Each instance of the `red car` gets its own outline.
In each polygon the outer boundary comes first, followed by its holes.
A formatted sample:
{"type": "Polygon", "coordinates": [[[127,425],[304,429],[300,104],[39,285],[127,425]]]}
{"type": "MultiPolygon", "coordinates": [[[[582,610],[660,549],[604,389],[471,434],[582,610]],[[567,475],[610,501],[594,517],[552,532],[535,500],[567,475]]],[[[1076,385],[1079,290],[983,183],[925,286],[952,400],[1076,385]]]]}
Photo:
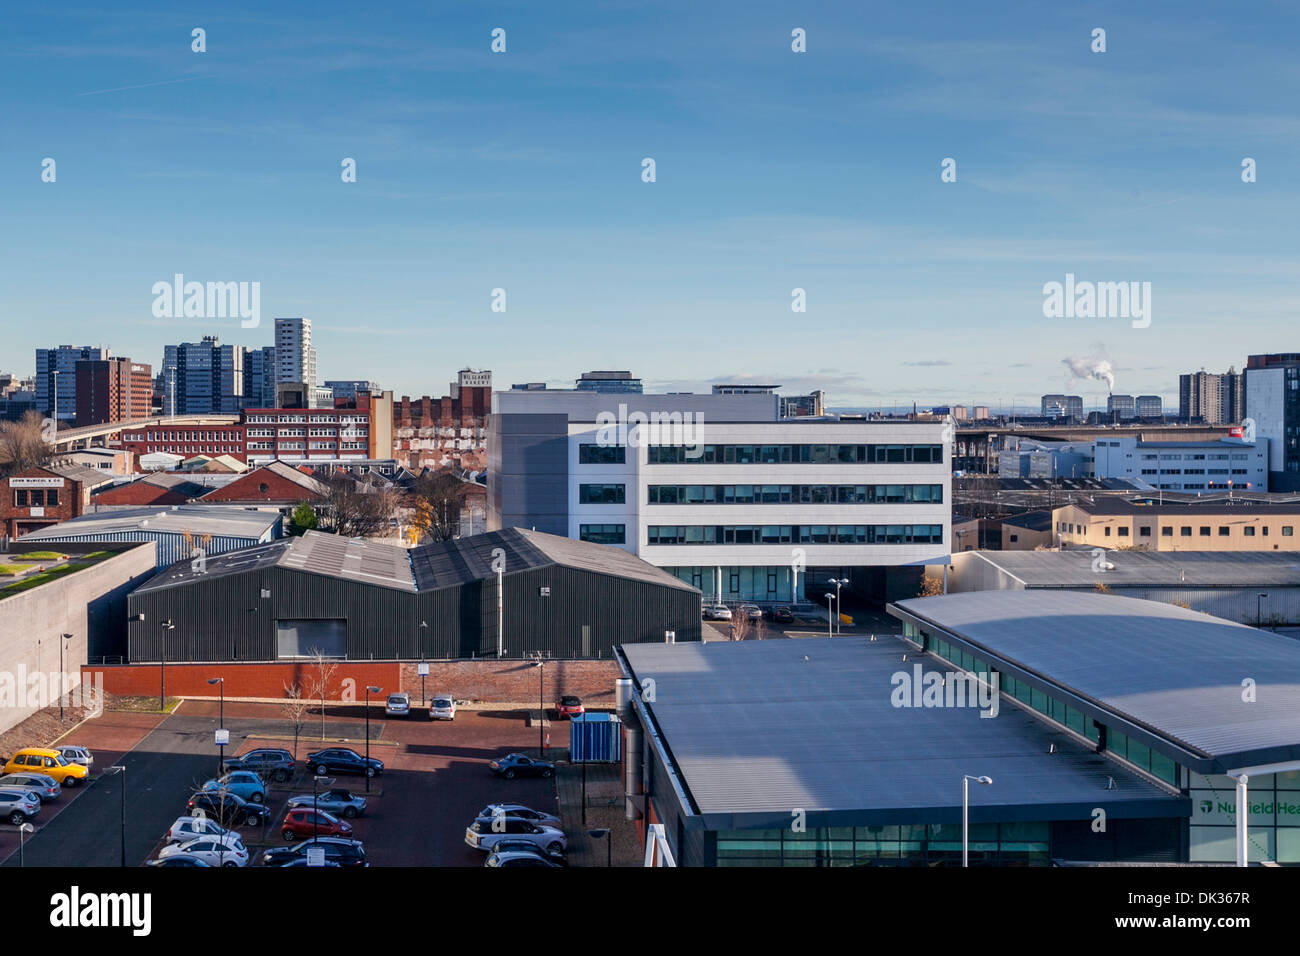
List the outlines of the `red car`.
{"type": "Polygon", "coordinates": [[[556,705],[557,715],[559,719],[567,719],[584,714],[584,708],[579,697],[572,695],[565,695],[560,698],[556,705]]]}
{"type": "Polygon", "coordinates": [[[353,831],[352,825],[325,811],[307,807],[291,807],[286,814],[282,827],[282,836],[287,841],[303,838],[310,839],[315,836],[332,836],[350,838],[353,831]]]}

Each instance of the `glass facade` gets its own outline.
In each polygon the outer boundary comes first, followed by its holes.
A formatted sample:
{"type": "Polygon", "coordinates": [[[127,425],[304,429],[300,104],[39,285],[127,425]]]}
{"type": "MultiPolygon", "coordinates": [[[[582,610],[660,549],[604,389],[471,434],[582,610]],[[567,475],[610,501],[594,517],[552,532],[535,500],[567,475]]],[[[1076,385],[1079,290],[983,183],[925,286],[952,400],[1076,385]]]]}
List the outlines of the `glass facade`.
{"type": "Polygon", "coordinates": [[[943,543],[943,525],[823,525],[725,526],[703,525],[680,526],[652,525],[647,528],[647,545],[785,544],[799,543],[876,545],[883,544],[943,543]]]}
{"type": "MultiPolygon", "coordinates": [[[[962,854],[962,828],[960,824],[918,824],[892,826],[811,828],[800,834],[787,829],[720,831],[717,835],[717,866],[862,866],[877,865],[928,866],[943,865],[960,867],[962,854]]],[[[971,865],[1047,865],[1049,858],[1050,826],[1047,822],[976,823],[970,824],[968,850],[971,865]]]]}
{"type": "Polygon", "coordinates": [[[626,526],[622,524],[582,524],[579,528],[579,540],[604,544],[624,544],[626,537],[626,526]]]}
{"type": "Polygon", "coordinates": [[[797,603],[802,601],[806,575],[799,574],[797,584],[800,594],[794,594],[795,580],[789,564],[772,566],[722,566],[722,594],[718,594],[718,566],[692,566],[666,567],[662,569],[702,591],[704,603],[712,603],[719,600],[733,603],[743,601],[797,603]]]}
{"type": "Polygon", "coordinates": [[[909,503],[939,504],[943,502],[943,486],[937,484],[858,485],[649,485],[647,491],[648,504],[832,504],[909,503]]]}
{"type": "MultiPolygon", "coordinates": [[[[1272,861],[1282,864],[1300,864],[1300,771],[1249,777],[1248,783],[1249,805],[1247,851],[1250,863],[1272,861]]],[[[1195,862],[1231,862],[1236,860],[1235,828],[1236,824],[1236,780],[1224,775],[1206,776],[1191,772],[1189,794],[1192,799],[1192,814],[1190,830],[1190,861],[1195,862]]]]}
{"type": "Polygon", "coordinates": [[[647,448],[649,464],[700,464],[705,463],[738,464],[834,463],[943,463],[943,445],[881,444],[791,444],[769,445],[709,444],[702,446],[694,445],[652,445],[647,448]]]}

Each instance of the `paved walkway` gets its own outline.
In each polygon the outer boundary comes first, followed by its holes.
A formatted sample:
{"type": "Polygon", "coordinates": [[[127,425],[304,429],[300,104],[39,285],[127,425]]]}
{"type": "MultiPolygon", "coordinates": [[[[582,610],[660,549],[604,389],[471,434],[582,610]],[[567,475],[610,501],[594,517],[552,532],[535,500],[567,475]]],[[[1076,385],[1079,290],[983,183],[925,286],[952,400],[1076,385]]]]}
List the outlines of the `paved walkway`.
{"type": "Polygon", "coordinates": [[[568,860],[572,867],[603,867],[609,864],[610,847],[607,841],[612,840],[612,866],[643,866],[644,854],[637,832],[636,823],[625,819],[621,764],[587,764],[587,821],[585,827],[582,822],[582,766],[557,762],[556,784],[561,815],[568,840],[568,860]],[[610,829],[611,835],[598,839],[588,836],[588,830],[610,829]]]}

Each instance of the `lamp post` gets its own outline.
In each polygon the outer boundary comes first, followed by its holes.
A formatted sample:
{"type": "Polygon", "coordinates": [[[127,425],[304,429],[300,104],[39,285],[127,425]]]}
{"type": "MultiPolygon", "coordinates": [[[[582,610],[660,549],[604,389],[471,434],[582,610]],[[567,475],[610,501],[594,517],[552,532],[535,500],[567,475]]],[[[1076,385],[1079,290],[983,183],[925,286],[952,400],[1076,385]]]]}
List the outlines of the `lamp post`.
{"type": "Polygon", "coordinates": [[[167,632],[174,629],[174,625],[170,619],[165,619],[161,625],[163,631],[160,658],[161,658],[160,669],[160,712],[165,712],[165,675],[166,653],[166,642],[167,632]]]}
{"type": "Polygon", "coordinates": [[[52,371],[53,393],[53,403],[52,416],[56,433],[57,434],[59,417],[58,408],[58,377],[60,372],[57,370],[52,371]]]}
{"type": "Polygon", "coordinates": [[[365,768],[366,793],[370,793],[370,782],[372,774],[370,766],[370,717],[369,698],[370,694],[377,694],[381,692],[381,688],[377,686],[367,685],[365,689],[366,693],[365,704],[366,733],[365,768]]]}
{"type": "Polygon", "coordinates": [[[25,867],[25,835],[34,831],[34,827],[30,824],[25,822],[19,825],[20,841],[20,868],[25,867]]]}
{"type": "Polygon", "coordinates": [[[544,737],[545,715],[544,692],[544,661],[539,658],[533,666],[539,668],[539,759],[544,759],[545,753],[544,737]]]}
{"type": "Polygon", "coordinates": [[[828,613],[828,637],[834,638],[833,600],[834,595],[827,591],[824,595],[827,601],[828,613]]]}
{"type": "Polygon", "coordinates": [[[105,773],[111,775],[121,775],[121,835],[120,845],[121,849],[120,862],[120,868],[126,868],[126,862],[126,767],[120,763],[107,767],[105,773]]]}
{"type": "Polygon", "coordinates": [[[503,576],[504,566],[499,564],[496,570],[497,578],[497,657],[501,658],[504,653],[503,638],[503,576]]]}
{"type": "Polygon", "coordinates": [[[981,776],[963,775],[963,782],[962,840],[962,868],[968,867],[968,837],[969,827],[968,818],[969,796],[969,781],[974,780],[981,785],[992,785],[993,779],[987,776],[981,776]]]}
{"type": "Polygon", "coordinates": [[[330,786],[334,783],[334,779],[323,775],[313,775],[313,842],[318,841],[318,833],[319,809],[318,805],[319,785],[330,786]]]}
{"type": "MultiPolygon", "coordinates": [[[[224,677],[211,678],[207,680],[208,685],[215,685],[219,686],[220,695],[219,700],[219,725],[218,732],[224,729],[224,677]]],[[[219,752],[217,776],[220,777],[224,771],[224,743],[218,743],[219,752]]]]}
{"type": "Polygon", "coordinates": [[[842,636],[842,606],[840,588],[849,583],[849,579],[830,579],[836,588],[836,612],[837,610],[836,633],[842,636]]]}
{"type": "MultiPolygon", "coordinates": [[[[421,705],[422,707],[427,703],[425,688],[426,688],[427,664],[423,663],[420,668],[421,684],[421,705]]],[[[421,630],[428,630],[428,623],[422,619],[419,626],[421,630]]],[[[419,642],[422,646],[424,635],[421,633],[419,642]]],[[[423,657],[423,648],[421,648],[422,652],[423,657]]]]}
{"type": "Polygon", "coordinates": [[[60,654],[59,700],[59,717],[61,724],[64,719],[64,650],[65,642],[71,639],[73,635],[69,633],[63,633],[59,642],[60,654]]]}
{"type": "Polygon", "coordinates": [[[606,838],[607,852],[607,867],[612,868],[612,831],[609,829],[590,829],[587,834],[594,839],[606,838]]]}

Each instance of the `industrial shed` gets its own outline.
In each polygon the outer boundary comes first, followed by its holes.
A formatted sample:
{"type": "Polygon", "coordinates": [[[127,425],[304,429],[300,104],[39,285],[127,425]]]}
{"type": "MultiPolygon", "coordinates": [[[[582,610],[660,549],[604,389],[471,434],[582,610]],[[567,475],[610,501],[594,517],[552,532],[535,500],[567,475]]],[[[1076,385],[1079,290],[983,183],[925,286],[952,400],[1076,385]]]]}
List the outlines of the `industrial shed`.
{"type": "Polygon", "coordinates": [[[1201,551],[1164,552],[1096,549],[1017,552],[967,552],[954,555],[948,578],[948,593],[999,590],[1050,590],[1084,592],[1102,591],[1184,607],[1243,624],[1287,629],[1300,624],[1300,557],[1294,553],[1201,551]]]}
{"type": "Polygon", "coordinates": [[[129,658],[132,663],[164,660],[173,661],[269,661],[309,657],[318,650],[333,658],[356,660],[408,660],[495,657],[498,649],[498,580],[502,599],[500,641],[504,657],[609,658],[614,644],[665,641],[665,631],[674,631],[677,642],[701,640],[700,591],[621,549],[516,528],[410,549],[316,532],[209,559],[200,570],[183,561],[132,593],[129,602],[129,658]]]}

